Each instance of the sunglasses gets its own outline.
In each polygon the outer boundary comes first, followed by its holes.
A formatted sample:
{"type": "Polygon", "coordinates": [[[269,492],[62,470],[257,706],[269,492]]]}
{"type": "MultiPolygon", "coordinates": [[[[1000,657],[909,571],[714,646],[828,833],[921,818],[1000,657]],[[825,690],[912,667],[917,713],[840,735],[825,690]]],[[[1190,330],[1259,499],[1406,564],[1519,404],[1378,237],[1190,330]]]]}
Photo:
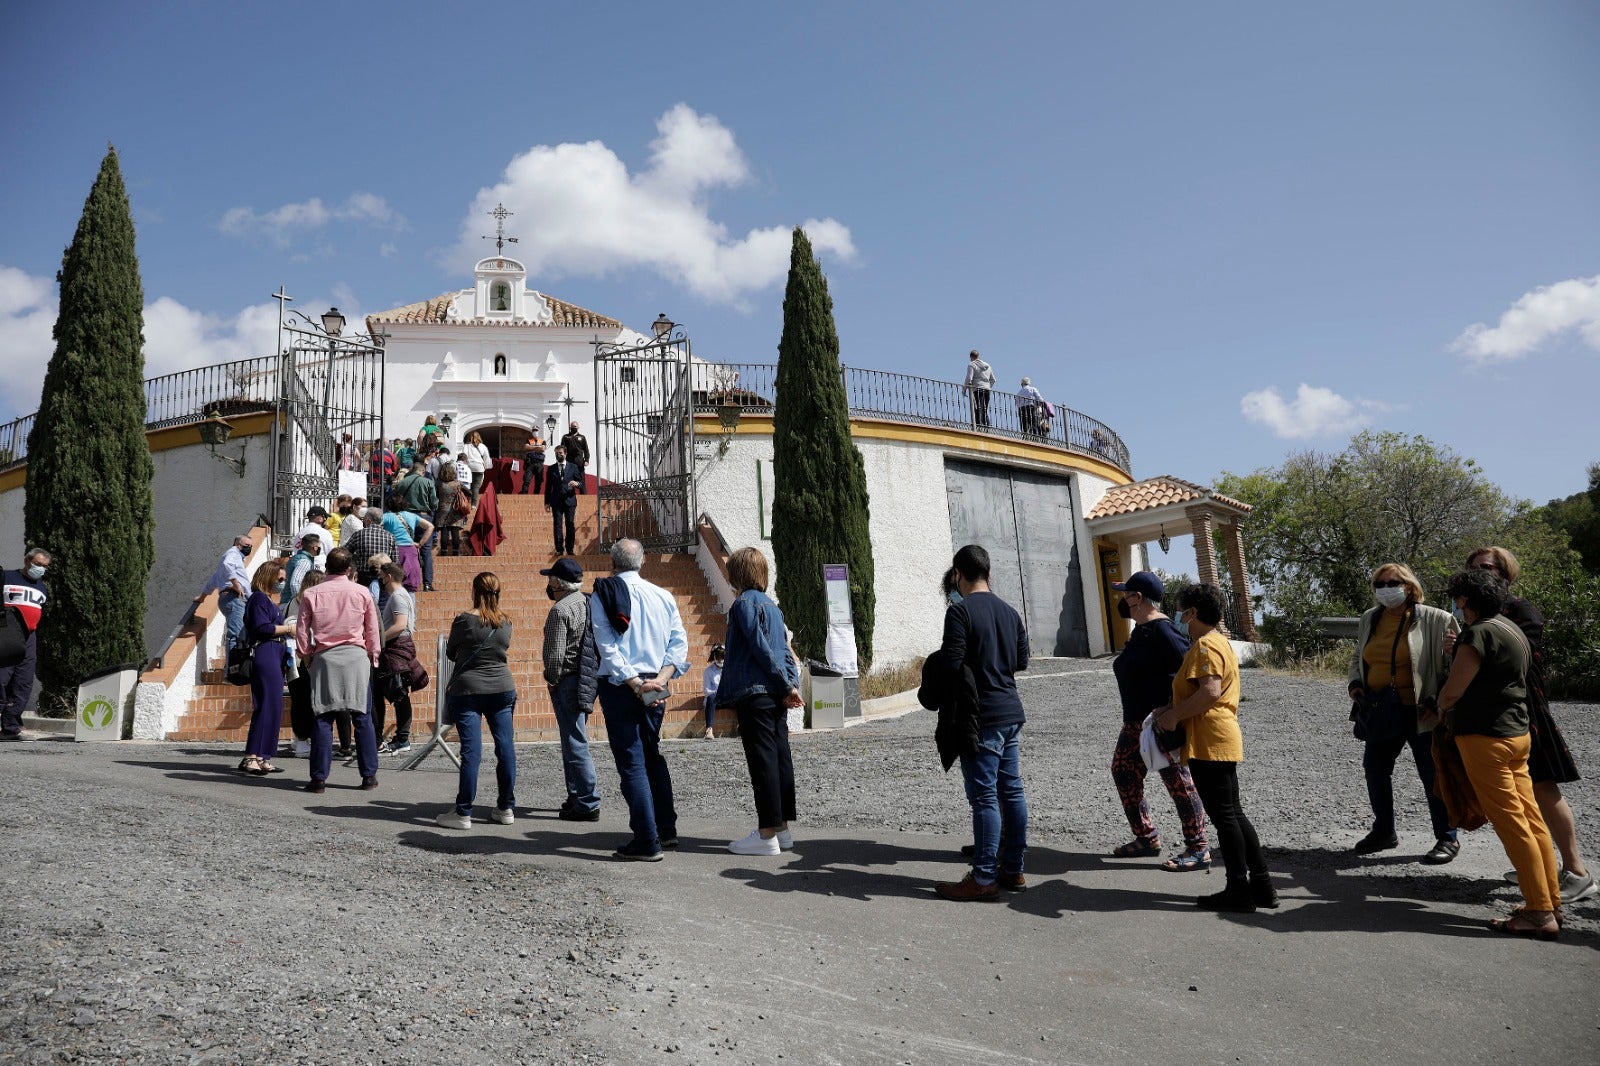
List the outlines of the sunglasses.
{"type": "Polygon", "coordinates": [[[1400,588],[1405,587],[1405,582],[1398,580],[1380,580],[1373,583],[1373,588],[1400,588]]]}

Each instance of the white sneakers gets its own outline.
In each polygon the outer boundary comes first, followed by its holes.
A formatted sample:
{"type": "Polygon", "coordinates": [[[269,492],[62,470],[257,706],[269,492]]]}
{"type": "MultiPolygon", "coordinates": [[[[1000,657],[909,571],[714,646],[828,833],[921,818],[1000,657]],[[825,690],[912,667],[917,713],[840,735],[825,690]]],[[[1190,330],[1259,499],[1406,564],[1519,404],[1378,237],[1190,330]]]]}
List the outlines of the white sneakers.
{"type": "Polygon", "coordinates": [[[514,811],[509,809],[495,809],[491,814],[491,820],[498,824],[505,825],[513,824],[515,820],[514,811]]]}
{"type": "Polygon", "coordinates": [[[794,850],[794,843],[792,835],[788,829],[778,831],[775,838],[779,845],[781,850],[786,851],[794,850]]]}
{"type": "Polygon", "coordinates": [[[459,814],[453,808],[437,815],[435,820],[438,825],[443,828],[458,830],[470,830],[472,826],[472,819],[468,816],[459,814]]]}
{"type": "Polygon", "coordinates": [[[762,838],[759,829],[754,829],[745,837],[728,843],[728,849],[732,854],[758,856],[775,856],[780,854],[781,848],[778,837],[762,838]]]}
{"type": "MultiPolygon", "coordinates": [[[[1580,876],[1563,868],[1559,874],[1559,884],[1561,903],[1570,904],[1600,895],[1600,886],[1593,873],[1580,876]]],[[[1518,884],[1518,877],[1515,869],[1506,872],[1506,880],[1513,884],[1518,884]]]]}

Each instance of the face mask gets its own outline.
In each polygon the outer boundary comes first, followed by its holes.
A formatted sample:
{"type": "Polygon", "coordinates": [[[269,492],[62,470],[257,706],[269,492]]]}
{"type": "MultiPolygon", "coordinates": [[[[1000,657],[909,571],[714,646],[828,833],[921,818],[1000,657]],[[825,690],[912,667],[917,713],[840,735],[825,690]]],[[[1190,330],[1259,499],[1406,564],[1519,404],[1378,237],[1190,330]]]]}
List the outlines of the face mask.
{"type": "Polygon", "coordinates": [[[286,581],[280,580],[274,584],[273,588],[274,592],[282,593],[286,587],[286,581]]]}
{"type": "Polygon", "coordinates": [[[1173,622],[1180,629],[1187,630],[1188,626],[1185,616],[1188,613],[1184,611],[1179,611],[1176,617],[1173,618],[1173,622]]]}
{"type": "Polygon", "coordinates": [[[1386,587],[1375,589],[1375,597],[1379,603],[1386,608],[1397,608],[1404,604],[1407,598],[1407,590],[1402,587],[1395,588],[1386,587]]]}
{"type": "Polygon", "coordinates": [[[954,589],[950,589],[947,593],[947,599],[951,605],[957,605],[961,603],[964,598],[958,590],[954,589]]]}
{"type": "Polygon", "coordinates": [[[1462,625],[1467,624],[1462,609],[1456,604],[1452,603],[1450,610],[1455,619],[1462,625]]]}
{"type": "Polygon", "coordinates": [[[547,586],[546,590],[547,598],[552,601],[556,601],[562,597],[562,594],[556,590],[547,586]]]}
{"type": "Polygon", "coordinates": [[[1119,599],[1116,604],[1116,611],[1119,617],[1125,619],[1132,619],[1131,611],[1127,601],[1123,599],[1119,599]]]}
{"type": "Polygon", "coordinates": [[[37,565],[28,567],[27,572],[28,576],[34,580],[39,580],[43,578],[47,571],[45,567],[37,565]]]}

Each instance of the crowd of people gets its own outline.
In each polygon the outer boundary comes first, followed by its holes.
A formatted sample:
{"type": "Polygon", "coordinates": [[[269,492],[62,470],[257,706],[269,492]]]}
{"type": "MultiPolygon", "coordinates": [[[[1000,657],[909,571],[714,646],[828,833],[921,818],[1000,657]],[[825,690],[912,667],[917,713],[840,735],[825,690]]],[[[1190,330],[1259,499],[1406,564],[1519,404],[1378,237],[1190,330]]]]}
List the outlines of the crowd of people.
{"type": "MultiPolygon", "coordinates": [[[[1427,800],[1434,843],[1420,861],[1443,866],[1460,855],[1460,830],[1491,823],[1511,862],[1525,905],[1490,926],[1507,934],[1552,940],[1559,935],[1563,906],[1600,894],[1579,850],[1576,823],[1559,787],[1579,776],[1544,696],[1543,616],[1509,589],[1520,573],[1511,552],[1492,546],[1474,552],[1448,583],[1449,611],[1428,605],[1423,587],[1409,567],[1387,562],[1372,571],[1373,607],[1362,615],[1349,673],[1350,719],[1358,740],[1373,823],[1352,851],[1365,856],[1399,847],[1392,771],[1408,747],[1427,800]]],[[[322,792],[330,770],[333,728],[348,720],[363,789],[375,787],[386,703],[395,703],[395,734],[385,751],[409,748],[410,690],[426,683],[411,643],[416,608],[382,508],[323,562],[322,515],[314,515],[293,557],[268,561],[246,580],[242,562],[253,546],[243,537],[227,550],[210,585],[222,593],[226,623],[256,647],[252,688],[256,709],[240,771],[272,774],[286,681],[297,705],[293,731],[309,741],[310,791],[322,792]]],[[[1113,666],[1123,711],[1111,755],[1111,777],[1133,836],[1110,855],[1159,858],[1164,850],[1144,789],[1155,770],[1178,812],[1182,843],[1160,866],[1173,874],[1208,869],[1218,848],[1226,873],[1223,890],[1196,898],[1200,908],[1236,912],[1277,908],[1280,902],[1242,791],[1241,669],[1225,631],[1226,599],[1214,585],[1187,586],[1172,605],[1160,577],[1144,570],[1113,586],[1132,631],[1113,666]]],[[[678,843],[672,779],[659,745],[669,685],[689,671],[687,635],[672,593],[644,579],[640,543],[623,539],[611,551],[612,572],[583,593],[583,569],[568,555],[541,571],[551,603],[539,654],[560,737],[565,792],[560,819],[595,822],[601,806],[586,722],[599,705],[632,833],[614,852],[620,860],[657,861],[678,843]]],[[[935,742],[946,770],[959,762],[972,817],[971,868],[962,880],[935,884],[938,896],[965,903],[1025,890],[1028,808],[1021,766],[1021,739],[1026,716],[1015,678],[1029,666],[1028,634],[1020,614],[989,588],[990,559],[981,545],[957,551],[942,586],[948,601],[941,647],[925,661],[919,701],[939,713],[935,742]]],[[[751,780],[755,828],[726,846],[737,855],[777,855],[793,846],[796,794],[787,712],[801,705],[799,667],[759,549],[743,547],[727,560],[734,598],[704,686],[706,737],[720,714],[736,720],[751,780]]],[[[445,699],[462,748],[456,803],[436,820],[445,829],[471,829],[484,726],[495,742],[497,792],[492,821],[515,821],[516,760],[512,722],[518,696],[509,664],[516,653],[497,574],[485,570],[472,583],[472,608],[455,617],[445,651],[452,668],[445,699]]]]}

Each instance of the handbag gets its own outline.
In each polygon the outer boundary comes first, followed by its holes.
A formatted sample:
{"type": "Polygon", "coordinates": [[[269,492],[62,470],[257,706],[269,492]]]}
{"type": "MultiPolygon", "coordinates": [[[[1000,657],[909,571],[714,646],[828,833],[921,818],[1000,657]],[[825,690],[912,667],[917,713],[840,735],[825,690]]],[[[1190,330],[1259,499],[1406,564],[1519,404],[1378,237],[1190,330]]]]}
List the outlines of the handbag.
{"type": "MultiPolygon", "coordinates": [[[[1398,690],[1391,681],[1389,685],[1375,693],[1368,692],[1355,701],[1352,709],[1353,733],[1356,739],[1366,742],[1382,742],[1395,740],[1407,735],[1415,726],[1415,711],[1404,706],[1398,690]]],[[[1398,628],[1391,651],[1391,680],[1396,669],[1398,644],[1408,628],[1412,616],[1409,610],[1398,628]]]]}
{"type": "Polygon", "coordinates": [[[470,498],[467,492],[458,489],[457,495],[453,508],[456,515],[460,517],[464,518],[470,515],[472,510],[470,498]]]}
{"type": "Polygon", "coordinates": [[[1175,728],[1169,731],[1156,726],[1152,726],[1155,740],[1160,749],[1165,752],[1182,752],[1186,742],[1186,725],[1180,724],[1175,728]]]}
{"type": "Polygon", "coordinates": [[[245,686],[250,684],[253,674],[253,645],[243,644],[228,648],[225,677],[228,683],[237,686],[245,686]]]}

